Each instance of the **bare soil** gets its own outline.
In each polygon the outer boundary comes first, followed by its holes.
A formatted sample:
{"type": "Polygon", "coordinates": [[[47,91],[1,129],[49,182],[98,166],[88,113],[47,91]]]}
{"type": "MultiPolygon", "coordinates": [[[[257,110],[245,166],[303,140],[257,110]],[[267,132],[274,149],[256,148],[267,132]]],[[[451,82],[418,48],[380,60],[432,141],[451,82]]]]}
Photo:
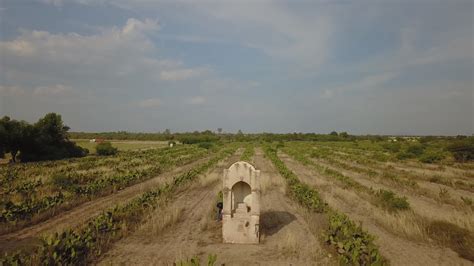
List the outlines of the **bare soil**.
{"type": "Polygon", "coordinates": [[[321,175],[297,162],[285,154],[280,153],[279,156],[292,171],[304,182],[317,188],[323,198],[329,206],[346,214],[354,221],[361,223],[363,228],[376,237],[375,243],[378,245],[382,255],[388,259],[394,265],[472,265],[472,262],[459,257],[459,255],[450,249],[408,239],[385,229],[379,222],[380,217],[390,218],[389,214],[385,214],[361,197],[354,191],[341,188],[336,182],[330,178],[321,175]]]}
{"type": "Polygon", "coordinates": [[[381,189],[394,191],[397,195],[406,197],[410,205],[414,212],[424,217],[434,220],[439,220],[449,222],[455,224],[472,232],[474,232],[474,213],[470,206],[465,206],[458,198],[455,202],[453,198],[450,198],[450,201],[458,204],[447,204],[438,200],[437,199],[441,187],[445,187],[451,197],[458,197],[462,196],[470,198],[474,197],[474,194],[464,190],[460,191],[441,185],[423,186],[421,182],[417,183],[421,187],[417,190],[421,190],[425,193],[416,193],[416,191],[411,191],[399,186],[391,186],[380,179],[369,178],[362,174],[325,163],[316,160],[315,162],[328,168],[338,171],[344,175],[352,178],[363,186],[377,190],[381,189]]]}
{"type": "MultiPolygon", "coordinates": [[[[134,233],[118,242],[107,252],[99,263],[103,265],[170,265],[174,262],[197,256],[205,263],[209,254],[217,255],[218,266],[222,263],[229,265],[332,265],[336,264],[313,233],[323,228],[323,224],[307,224],[308,215],[285,195],[285,189],[283,179],[272,167],[270,162],[264,158],[261,150],[257,150],[253,161],[256,168],[261,170],[262,189],[261,200],[261,243],[257,245],[227,244],[222,244],[222,223],[215,220],[215,212],[216,196],[222,185],[220,181],[223,169],[239,159],[234,156],[228,164],[220,165],[206,176],[201,178],[209,181],[197,183],[187,189],[180,192],[166,209],[157,209],[154,215],[164,215],[168,212],[179,210],[181,215],[175,222],[161,231],[150,231],[151,225],[146,224],[134,233]]],[[[157,220],[150,217],[149,223],[157,220]]]]}
{"type": "Polygon", "coordinates": [[[41,236],[46,234],[50,234],[56,232],[61,232],[67,228],[73,228],[78,226],[107,209],[119,204],[124,204],[132,199],[136,196],[164,183],[169,181],[175,176],[186,171],[209,159],[203,158],[201,159],[180,167],[177,167],[172,170],[140,183],[136,184],[110,195],[95,199],[77,206],[72,209],[63,212],[47,220],[20,230],[0,236],[0,253],[17,249],[26,249],[31,248],[37,245],[41,236]]]}

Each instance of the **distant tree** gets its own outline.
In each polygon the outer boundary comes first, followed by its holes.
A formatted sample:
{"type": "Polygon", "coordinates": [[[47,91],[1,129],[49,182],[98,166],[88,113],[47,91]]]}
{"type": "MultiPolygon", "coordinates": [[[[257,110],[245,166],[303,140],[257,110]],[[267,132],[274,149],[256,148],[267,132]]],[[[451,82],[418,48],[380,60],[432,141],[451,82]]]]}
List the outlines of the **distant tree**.
{"type": "Polygon", "coordinates": [[[25,136],[25,131],[28,126],[26,122],[22,121],[12,120],[7,115],[0,120],[0,127],[3,135],[1,139],[2,145],[2,149],[1,147],[3,153],[7,152],[11,153],[13,163],[16,162],[17,154],[21,149],[23,145],[25,136]]]}
{"type": "Polygon", "coordinates": [[[338,133],[335,131],[333,131],[329,134],[333,136],[338,136],[338,133]]]}
{"type": "Polygon", "coordinates": [[[171,134],[171,130],[169,129],[165,129],[164,134],[166,135],[170,135],[171,134]]]}
{"type": "Polygon", "coordinates": [[[96,152],[97,154],[102,156],[113,155],[117,153],[117,148],[113,147],[111,143],[109,142],[103,142],[96,145],[96,152]]]}
{"type": "Polygon", "coordinates": [[[5,126],[2,119],[1,121],[0,119],[0,158],[4,158],[5,157],[6,143],[7,134],[5,126]]]}
{"type": "Polygon", "coordinates": [[[33,125],[29,124],[24,121],[13,120],[6,116],[0,120],[0,150],[11,153],[12,157],[12,161],[16,162],[18,156],[22,162],[31,161],[56,159],[85,156],[88,152],[87,150],[77,146],[73,142],[69,141],[67,133],[69,127],[65,126],[62,121],[61,116],[54,113],[50,113],[33,125]]]}
{"type": "Polygon", "coordinates": [[[217,128],[217,132],[220,134],[221,134],[223,129],[221,128],[217,128]]]}
{"type": "Polygon", "coordinates": [[[446,149],[451,152],[453,156],[456,161],[461,162],[473,161],[474,159],[474,138],[469,138],[471,139],[464,139],[458,140],[448,146],[446,149]]]}
{"type": "Polygon", "coordinates": [[[243,134],[242,130],[239,129],[237,133],[237,135],[243,135],[243,134]]]}
{"type": "Polygon", "coordinates": [[[338,134],[340,135],[339,136],[345,139],[349,137],[349,134],[346,132],[342,132],[338,134]]]}

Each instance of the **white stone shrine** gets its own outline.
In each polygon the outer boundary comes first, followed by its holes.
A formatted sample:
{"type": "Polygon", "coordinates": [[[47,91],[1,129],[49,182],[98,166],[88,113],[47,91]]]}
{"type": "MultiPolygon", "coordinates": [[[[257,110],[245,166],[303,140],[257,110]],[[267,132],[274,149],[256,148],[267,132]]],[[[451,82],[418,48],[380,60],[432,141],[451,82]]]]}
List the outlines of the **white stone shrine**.
{"type": "Polygon", "coordinates": [[[223,231],[223,239],[224,243],[228,243],[255,244],[259,243],[260,223],[260,170],[256,170],[251,164],[243,161],[239,161],[231,165],[229,169],[224,169],[223,188],[223,209],[222,213],[223,231]]]}

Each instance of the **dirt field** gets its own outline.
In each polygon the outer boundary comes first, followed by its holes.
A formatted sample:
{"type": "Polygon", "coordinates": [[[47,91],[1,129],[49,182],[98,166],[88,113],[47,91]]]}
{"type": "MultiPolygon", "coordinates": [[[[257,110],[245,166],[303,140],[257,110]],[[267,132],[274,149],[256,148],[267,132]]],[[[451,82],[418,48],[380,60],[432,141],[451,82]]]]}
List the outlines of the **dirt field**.
{"type": "Polygon", "coordinates": [[[20,248],[25,249],[34,246],[38,243],[40,236],[56,232],[60,232],[67,228],[73,228],[84,223],[92,217],[96,216],[103,211],[119,203],[123,204],[130,200],[135,196],[148,190],[160,184],[170,181],[170,178],[180,173],[182,173],[202,162],[208,159],[204,158],[181,167],[177,167],[170,171],[156,177],[129,187],[108,196],[98,198],[80,205],[68,211],[62,212],[52,218],[40,223],[15,232],[0,236],[0,252],[14,250],[20,248]]]}
{"type": "Polygon", "coordinates": [[[319,229],[313,224],[311,229],[307,222],[308,214],[286,197],[284,184],[281,177],[273,168],[270,162],[263,158],[262,150],[257,150],[254,159],[256,168],[261,170],[262,193],[261,220],[262,228],[261,245],[234,245],[222,243],[221,224],[215,220],[214,208],[216,200],[216,196],[222,185],[221,180],[222,170],[233,162],[238,161],[238,157],[234,156],[228,162],[221,164],[206,176],[201,177],[201,181],[190,188],[178,194],[175,199],[164,209],[158,209],[140,229],[130,236],[116,243],[99,264],[106,265],[122,265],[139,264],[143,265],[170,264],[174,262],[195,256],[201,257],[204,262],[209,254],[216,254],[218,264],[224,263],[228,265],[298,265],[335,264],[316,238],[313,233],[319,229]],[[159,223],[158,216],[172,216],[177,210],[179,214],[174,223],[160,230],[153,230],[155,221],[159,223]]]}
{"type": "MultiPolygon", "coordinates": [[[[155,202],[148,206],[138,204],[144,210],[134,224],[119,223],[120,235],[108,239],[100,256],[88,257],[85,261],[102,265],[170,265],[197,257],[206,264],[209,255],[217,255],[217,265],[337,265],[347,250],[341,250],[342,242],[331,242],[326,237],[331,230],[331,213],[345,214],[354,224],[360,224],[365,231],[350,231],[347,238],[361,240],[361,235],[370,236],[370,245],[376,246],[383,263],[394,265],[473,265],[472,260],[474,221],[474,208],[463,200],[472,198],[473,194],[469,186],[471,171],[453,166],[437,166],[413,163],[370,161],[366,163],[348,157],[350,153],[336,150],[321,157],[310,156],[314,147],[298,149],[299,143],[289,143],[270,154],[268,146],[258,146],[253,143],[238,143],[224,156],[211,160],[215,154],[193,157],[194,161],[183,166],[171,168],[167,172],[110,194],[91,199],[66,211],[61,211],[44,221],[7,234],[0,235],[0,253],[22,250],[32,250],[39,245],[41,236],[81,227],[103,212],[118,204],[124,205],[138,196],[176,182],[176,177],[197,171],[189,181],[181,183],[163,197],[157,197],[155,202]],[[222,170],[245,157],[260,171],[261,192],[260,241],[259,245],[222,244],[222,223],[216,220],[218,193],[222,190],[222,170]],[[391,191],[399,200],[407,202],[408,208],[392,210],[384,207],[377,193],[382,190],[391,191]],[[315,201],[319,196],[325,207],[321,212],[300,199],[296,194],[315,201]],[[454,180],[465,180],[466,183],[439,183],[431,182],[433,175],[454,180]],[[205,162],[213,162],[201,171],[195,170],[205,162]],[[315,193],[309,195],[303,186],[309,187],[315,193]],[[442,224],[438,229],[431,224],[442,224]],[[295,190],[295,181],[300,187],[295,190]]],[[[346,254],[357,254],[358,249],[354,248],[346,254]]],[[[143,167],[138,163],[129,167],[143,167]]],[[[72,166],[64,161],[65,166],[72,166]]]]}
{"type": "MultiPolygon", "coordinates": [[[[435,244],[428,244],[416,239],[411,239],[413,232],[406,232],[405,237],[401,236],[400,230],[417,230],[410,225],[411,219],[411,214],[395,216],[382,211],[371,204],[366,197],[349,189],[345,189],[330,177],[322,175],[299,163],[284,153],[280,153],[279,156],[285,163],[302,181],[315,187],[324,199],[330,206],[348,215],[352,220],[361,222],[364,228],[377,237],[375,241],[378,245],[383,255],[394,265],[472,265],[472,262],[462,258],[455,252],[448,248],[442,247],[435,244]]],[[[436,212],[436,207],[421,198],[410,197],[410,203],[415,206],[415,210],[427,215],[445,218],[447,216],[442,212],[436,212]]],[[[353,172],[351,176],[355,178],[366,186],[377,187],[377,183],[359,179],[353,172]]],[[[472,215],[459,213],[458,215],[471,220],[472,215]]],[[[456,211],[447,207],[445,211],[451,212],[456,211]]],[[[439,209],[443,206],[437,206],[439,209]]]]}

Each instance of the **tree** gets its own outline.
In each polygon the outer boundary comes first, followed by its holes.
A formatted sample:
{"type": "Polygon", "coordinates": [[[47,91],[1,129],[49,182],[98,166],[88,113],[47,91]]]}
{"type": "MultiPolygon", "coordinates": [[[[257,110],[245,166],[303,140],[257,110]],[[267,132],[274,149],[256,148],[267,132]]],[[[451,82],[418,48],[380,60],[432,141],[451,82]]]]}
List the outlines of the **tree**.
{"type": "Polygon", "coordinates": [[[223,129],[221,128],[217,128],[218,135],[219,134],[221,134],[223,129]]]}
{"type": "Polygon", "coordinates": [[[466,139],[458,140],[448,146],[446,149],[451,152],[455,160],[459,162],[465,162],[474,160],[474,138],[470,139],[466,139]]]}
{"type": "Polygon", "coordinates": [[[349,135],[347,132],[343,132],[339,133],[339,136],[346,139],[347,137],[348,139],[349,135]]]}
{"type": "Polygon", "coordinates": [[[329,134],[332,136],[338,136],[338,133],[335,131],[333,131],[329,134]]]}
{"type": "Polygon", "coordinates": [[[6,152],[11,153],[13,163],[19,157],[22,162],[55,159],[60,159],[70,157],[76,157],[85,156],[88,152],[87,150],[77,146],[73,142],[69,141],[67,132],[70,128],[63,124],[61,116],[54,113],[49,113],[33,125],[29,124],[24,121],[13,120],[6,116],[0,120],[0,154],[6,152]]]}
{"type": "Polygon", "coordinates": [[[23,121],[12,120],[7,115],[0,120],[0,126],[2,133],[1,144],[2,148],[1,149],[3,153],[7,152],[11,153],[13,163],[16,162],[16,158],[18,153],[22,147],[23,140],[26,127],[27,127],[27,123],[23,121]]]}
{"type": "Polygon", "coordinates": [[[166,135],[170,135],[171,133],[170,129],[165,129],[164,134],[166,135]]]}
{"type": "Polygon", "coordinates": [[[113,147],[111,143],[109,142],[104,142],[96,145],[96,152],[97,154],[102,156],[113,155],[117,153],[117,148],[113,147]]]}

